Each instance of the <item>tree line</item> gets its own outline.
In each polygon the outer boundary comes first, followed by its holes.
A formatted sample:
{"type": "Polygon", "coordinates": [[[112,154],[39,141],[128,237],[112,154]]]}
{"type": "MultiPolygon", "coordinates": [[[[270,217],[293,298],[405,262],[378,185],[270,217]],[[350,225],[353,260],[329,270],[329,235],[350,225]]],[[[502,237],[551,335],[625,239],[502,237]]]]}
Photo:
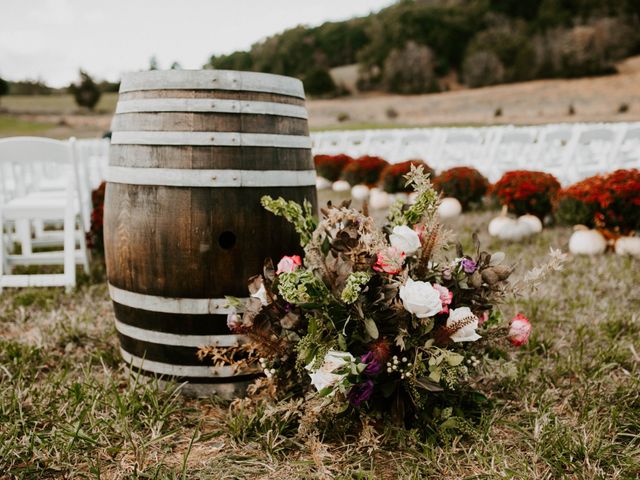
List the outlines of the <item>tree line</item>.
{"type": "Polygon", "coordinates": [[[611,73],[617,60],[640,52],[640,0],[403,0],[375,14],[340,22],[329,22],[317,27],[298,26],[254,44],[249,51],[238,51],[231,54],[211,57],[205,68],[250,70],[294,76],[304,80],[306,91],[313,95],[337,95],[343,90],[330,76],[330,68],[358,63],[358,89],[363,90],[381,90],[400,93],[420,93],[447,89],[452,75],[458,82],[474,87],[542,78],[575,77],[611,73]]]}

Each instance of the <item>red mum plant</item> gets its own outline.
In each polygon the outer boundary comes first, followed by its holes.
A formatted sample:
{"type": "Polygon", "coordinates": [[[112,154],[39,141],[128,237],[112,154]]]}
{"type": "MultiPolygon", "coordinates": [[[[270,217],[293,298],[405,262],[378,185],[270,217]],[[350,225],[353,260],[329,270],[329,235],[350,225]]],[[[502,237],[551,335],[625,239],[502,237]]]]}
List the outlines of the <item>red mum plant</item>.
{"type": "Polygon", "coordinates": [[[91,225],[90,230],[87,234],[87,246],[97,253],[104,254],[104,248],[103,229],[104,221],[103,217],[106,183],[102,182],[99,187],[92,192],[92,201],[93,209],[91,215],[91,225]]]}
{"type": "Polygon", "coordinates": [[[411,166],[422,166],[425,174],[429,174],[432,179],[434,172],[423,160],[409,160],[400,163],[389,165],[382,170],[380,181],[382,189],[389,193],[394,193],[409,192],[414,191],[412,187],[407,185],[407,182],[405,177],[411,170],[411,166]]]}
{"type": "Polygon", "coordinates": [[[376,185],[384,168],[389,165],[387,161],[379,157],[371,156],[363,156],[348,164],[342,172],[342,178],[352,185],[364,184],[370,186],[376,185]]]}
{"type": "Polygon", "coordinates": [[[603,176],[597,175],[590,177],[561,190],[558,194],[557,201],[555,207],[555,217],[558,222],[562,224],[571,226],[579,224],[585,225],[591,228],[595,227],[595,217],[598,210],[599,200],[599,193],[603,187],[603,176]]]}
{"type": "Polygon", "coordinates": [[[343,170],[349,163],[353,162],[353,158],[347,155],[341,154],[337,155],[314,155],[314,161],[317,173],[321,177],[333,182],[339,179],[343,170]]]}
{"type": "Polygon", "coordinates": [[[590,177],[563,190],[559,193],[556,211],[556,216],[559,221],[566,224],[581,224],[607,231],[614,235],[626,234],[640,229],[640,170],[636,169],[618,170],[606,175],[590,177]]]}
{"type": "Polygon", "coordinates": [[[519,170],[507,172],[501,178],[493,187],[492,191],[502,205],[507,207],[510,212],[518,215],[531,214],[543,218],[552,211],[552,205],[561,186],[557,179],[552,175],[544,172],[519,170]]]}
{"type": "Polygon", "coordinates": [[[458,199],[465,210],[469,208],[470,204],[479,204],[489,189],[490,185],[488,181],[477,169],[469,167],[456,167],[444,171],[434,179],[434,187],[446,197],[452,197],[458,199]]]}

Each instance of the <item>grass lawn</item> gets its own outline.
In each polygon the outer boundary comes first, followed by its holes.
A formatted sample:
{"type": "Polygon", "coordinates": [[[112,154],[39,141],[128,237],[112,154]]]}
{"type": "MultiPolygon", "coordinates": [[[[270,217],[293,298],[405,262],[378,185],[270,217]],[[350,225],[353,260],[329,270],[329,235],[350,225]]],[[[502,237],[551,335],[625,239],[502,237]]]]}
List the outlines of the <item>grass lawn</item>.
{"type": "MultiPolygon", "coordinates": [[[[130,384],[119,358],[113,315],[103,281],[85,281],[71,296],[58,289],[5,290],[0,299],[0,471],[8,478],[165,478],[266,479],[333,478],[339,479],[500,478],[535,479],[632,479],[640,477],[640,260],[610,254],[597,257],[572,257],[563,271],[554,275],[536,292],[530,292],[502,307],[506,315],[525,311],[535,327],[532,339],[500,367],[487,360],[477,386],[493,400],[491,406],[463,434],[437,435],[424,442],[415,433],[387,429],[374,435],[344,435],[331,431],[307,441],[297,435],[298,417],[293,409],[230,405],[217,399],[189,400],[151,384],[130,384]]],[[[549,229],[523,244],[503,244],[486,236],[486,226],[493,212],[467,214],[449,225],[464,240],[477,228],[488,250],[503,250],[511,261],[518,263],[517,278],[535,263],[542,263],[550,246],[566,248],[571,231],[563,228],[549,229]]]]}
{"type": "Polygon", "coordinates": [[[54,127],[54,125],[50,123],[28,121],[10,116],[0,115],[0,136],[29,135],[39,135],[44,133],[54,127]]]}
{"type": "MultiPolygon", "coordinates": [[[[53,94],[51,95],[11,95],[2,97],[2,107],[14,113],[32,113],[69,114],[79,110],[71,94],[53,94]]],[[[117,101],[117,93],[103,93],[95,109],[97,112],[110,113],[114,112],[117,101]]]]}

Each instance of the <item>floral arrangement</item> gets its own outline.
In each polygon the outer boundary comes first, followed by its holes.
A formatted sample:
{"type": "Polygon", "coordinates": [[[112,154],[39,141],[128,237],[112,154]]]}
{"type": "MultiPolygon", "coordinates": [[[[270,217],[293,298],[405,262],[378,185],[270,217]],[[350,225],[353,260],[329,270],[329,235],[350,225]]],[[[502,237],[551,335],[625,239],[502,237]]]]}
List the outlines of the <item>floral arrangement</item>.
{"type": "Polygon", "coordinates": [[[90,230],[87,234],[87,246],[95,252],[95,253],[104,254],[103,219],[106,182],[102,182],[97,189],[92,192],[92,202],[93,208],[90,221],[90,230]]]}
{"type": "Polygon", "coordinates": [[[348,164],[344,169],[342,173],[342,179],[346,180],[351,185],[356,185],[363,184],[373,186],[377,184],[383,169],[389,165],[387,161],[379,157],[371,156],[363,156],[348,164]]]}
{"type": "Polygon", "coordinates": [[[383,190],[389,193],[406,193],[411,192],[411,185],[407,185],[405,177],[411,170],[411,166],[422,166],[425,172],[432,178],[435,172],[422,160],[409,160],[404,162],[389,165],[385,167],[381,174],[380,183],[383,190]]]}
{"type": "Polygon", "coordinates": [[[610,232],[614,234],[627,234],[640,229],[640,170],[636,169],[618,170],[605,175],[595,175],[559,191],[555,213],[556,219],[562,223],[570,225],[581,224],[610,232]]]}
{"type": "MultiPolygon", "coordinates": [[[[465,254],[458,244],[452,259],[448,257],[443,230],[437,220],[438,196],[421,168],[413,167],[407,177],[418,197],[412,206],[398,201],[390,210],[386,225],[379,230],[371,217],[344,204],[340,206],[327,205],[319,222],[308,215],[310,208],[280,199],[262,198],[264,208],[291,221],[299,233],[306,257],[286,256],[275,265],[268,259],[263,274],[249,279],[250,298],[243,311],[230,314],[227,321],[231,331],[249,338],[233,366],[263,370],[264,374],[250,391],[280,398],[298,396],[307,403],[322,402],[323,416],[332,414],[353,419],[362,415],[411,427],[450,417],[455,399],[470,400],[470,380],[488,354],[502,344],[524,345],[528,340],[533,326],[521,313],[506,324],[496,306],[511,289],[508,279],[514,268],[504,263],[504,254],[481,251],[475,235],[473,252],[465,254]]],[[[219,359],[224,357],[215,346],[201,350],[201,357],[219,359]]],[[[563,259],[556,251],[556,260],[547,270],[558,269],[563,259]]],[[[231,305],[240,305],[237,299],[228,299],[231,305]]],[[[542,268],[530,278],[541,276],[542,268]]]]}
{"type": "Polygon", "coordinates": [[[332,182],[339,180],[342,172],[347,165],[353,162],[353,158],[348,155],[341,154],[337,155],[315,155],[314,158],[315,167],[318,175],[332,182]]]}
{"type": "Polygon", "coordinates": [[[507,206],[508,210],[517,215],[532,214],[542,219],[552,211],[552,206],[560,187],[560,183],[553,175],[543,172],[519,170],[507,172],[501,178],[493,187],[492,191],[502,205],[507,206]]]}
{"type": "Polygon", "coordinates": [[[456,167],[444,171],[434,179],[434,188],[443,194],[443,196],[456,198],[461,204],[463,209],[467,210],[471,204],[480,204],[488,191],[490,185],[488,181],[477,169],[469,167],[456,167]]]}

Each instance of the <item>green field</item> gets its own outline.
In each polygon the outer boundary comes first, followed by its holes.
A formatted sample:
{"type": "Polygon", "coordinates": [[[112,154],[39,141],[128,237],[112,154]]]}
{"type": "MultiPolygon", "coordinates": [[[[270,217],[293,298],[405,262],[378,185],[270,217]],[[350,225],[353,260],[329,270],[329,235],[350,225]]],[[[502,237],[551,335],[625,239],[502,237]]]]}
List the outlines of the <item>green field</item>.
{"type": "MultiPolygon", "coordinates": [[[[54,94],[50,95],[11,95],[3,97],[0,106],[14,113],[71,114],[76,113],[80,110],[77,106],[72,95],[68,94],[54,94]]],[[[117,101],[117,93],[103,93],[95,109],[96,113],[112,113],[115,109],[117,101]]]]}
{"type": "MultiPolygon", "coordinates": [[[[419,434],[380,427],[375,435],[329,431],[306,437],[298,432],[299,411],[290,404],[277,406],[226,403],[215,399],[189,400],[151,385],[130,384],[119,357],[112,310],[101,275],[85,281],[71,296],[58,289],[5,290],[0,296],[0,471],[3,478],[70,478],[355,479],[564,479],[634,479],[640,477],[640,260],[608,254],[596,257],[572,257],[563,271],[550,277],[538,291],[527,293],[503,306],[504,315],[525,311],[535,328],[530,344],[509,354],[502,367],[486,358],[476,386],[491,398],[491,406],[474,422],[463,428],[421,439],[419,434]]],[[[448,225],[466,244],[472,231],[480,230],[483,246],[492,251],[503,250],[511,262],[518,264],[516,279],[534,264],[542,262],[550,246],[566,249],[571,229],[553,228],[521,244],[507,244],[487,237],[486,226],[494,212],[467,214],[448,225]]]]}
{"type": "Polygon", "coordinates": [[[54,124],[41,122],[36,122],[24,120],[12,116],[0,115],[0,136],[36,135],[43,134],[55,126],[54,124]]]}

